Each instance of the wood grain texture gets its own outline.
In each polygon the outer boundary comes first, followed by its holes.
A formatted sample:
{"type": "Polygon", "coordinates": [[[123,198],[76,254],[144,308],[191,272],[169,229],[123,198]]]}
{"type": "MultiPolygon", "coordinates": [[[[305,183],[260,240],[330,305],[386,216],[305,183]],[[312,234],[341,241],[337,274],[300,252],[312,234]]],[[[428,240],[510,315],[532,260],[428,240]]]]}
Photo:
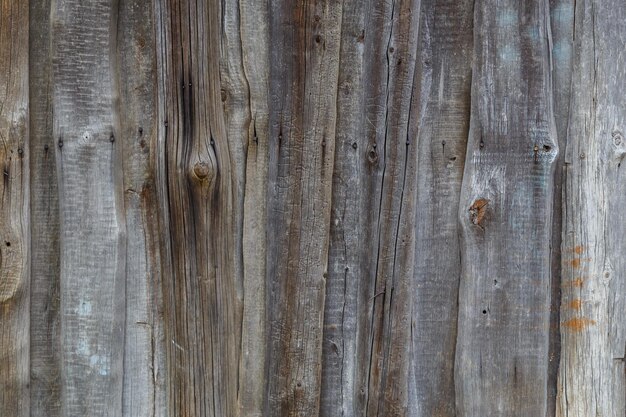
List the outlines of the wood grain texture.
{"type": "Polygon", "coordinates": [[[269,14],[268,3],[251,0],[239,2],[241,45],[241,56],[248,93],[249,105],[247,119],[244,202],[242,241],[243,261],[243,302],[238,397],[239,415],[243,417],[263,417],[265,408],[267,346],[266,293],[266,283],[267,249],[265,244],[267,233],[267,201],[269,158],[269,102],[268,98],[269,78],[269,14]]]}
{"type": "Polygon", "coordinates": [[[30,395],[29,390],[30,339],[29,334],[30,286],[29,255],[30,244],[29,175],[29,115],[28,72],[29,12],[28,3],[4,0],[0,4],[0,140],[0,161],[3,175],[0,187],[0,408],[3,414],[19,417],[29,416],[30,395]]]}
{"type": "MultiPolygon", "coordinates": [[[[553,106],[559,149],[565,150],[567,146],[567,136],[570,107],[570,99],[572,87],[571,79],[574,23],[574,0],[550,0],[550,23],[552,36],[551,55],[553,83],[553,106]]],[[[563,196],[565,151],[558,154],[555,164],[553,202],[553,211],[551,245],[551,285],[550,330],[548,381],[548,393],[547,415],[551,416],[555,415],[557,398],[557,382],[560,363],[561,341],[560,315],[562,272],[562,256],[561,249],[563,217],[563,196]]]]}
{"type": "Polygon", "coordinates": [[[418,158],[418,185],[416,222],[417,236],[415,263],[415,287],[413,291],[413,371],[416,376],[416,409],[412,415],[442,417],[455,415],[454,361],[456,345],[458,289],[461,270],[458,211],[469,125],[470,107],[471,63],[473,48],[472,37],[467,35],[472,32],[474,3],[470,1],[421,0],[420,59],[424,66],[418,70],[424,80],[429,79],[421,125],[417,134],[418,158]]]}
{"type": "Polygon", "coordinates": [[[119,100],[120,145],[123,149],[121,164],[123,171],[124,213],[127,234],[126,273],[124,372],[122,416],[152,417],[167,415],[167,396],[165,388],[165,343],[163,323],[161,254],[160,247],[159,214],[155,180],[157,141],[156,68],[154,19],[155,15],[152,4],[134,0],[119,0],[118,10],[116,55],[116,76],[118,80],[119,100]]]}
{"type": "Polygon", "coordinates": [[[356,355],[357,349],[369,346],[357,339],[357,324],[367,325],[366,318],[358,316],[359,306],[369,301],[358,297],[365,264],[361,256],[360,245],[364,221],[361,205],[363,196],[361,168],[365,157],[366,142],[364,138],[364,75],[365,11],[369,2],[348,2],[343,5],[341,28],[341,41],[337,87],[337,110],[334,164],[332,183],[332,201],[329,236],[328,261],[328,273],[325,292],[320,399],[320,416],[356,416],[355,399],[361,387],[358,382],[366,373],[356,355]]]}
{"type": "Polygon", "coordinates": [[[157,180],[166,241],[163,245],[165,326],[167,356],[168,414],[188,416],[228,416],[236,414],[241,316],[238,293],[241,278],[237,275],[236,220],[232,215],[237,202],[233,155],[224,117],[220,72],[223,12],[221,1],[185,1],[165,0],[156,2],[157,65],[159,117],[157,180]]]}
{"type": "Polygon", "coordinates": [[[462,235],[462,270],[459,299],[459,324],[455,372],[457,416],[541,416],[546,414],[550,303],[550,236],[553,196],[553,168],[558,151],[555,125],[552,109],[549,10],[546,0],[521,3],[513,1],[476,3],[474,26],[474,57],[470,130],[459,212],[462,235]]]}
{"type": "Polygon", "coordinates": [[[32,0],[28,2],[0,2],[0,157],[4,164],[0,238],[0,414],[21,417],[102,416],[267,417],[486,417],[623,417],[626,412],[624,294],[622,161],[624,156],[625,81],[626,7],[621,0],[391,0],[387,1],[289,0],[32,0]]]}
{"type": "Polygon", "coordinates": [[[374,129],[367,130],[366,167],[365,172],[381,180],[372,183],[380,186],[378,194],[367,195],[373,204],[372,211],[378,215],[377,222],[365,225],[376,230],[374,251],[364,255],[374,261],[370,276],[372,293],[368,294],[371,322],[366,332],[370,348],[368,361],[359,366],[369,369],[365,410],[366,416],[404,416],[408,413],[409,369],[411,338],[411,311],[415,242],[415,215],[417,176],[417,147],[414,139],[417,125],[409,116],[419,117],[421,93],[419,87],[414,85],[419,27],[420,1],[402,1],[387,3],[374,3],[366,26],[373,29],[372,42],[365,46],[371,80],[365,79],[369,86],[381,89],[366,91],[366,118],[373,122],[374,129]],[[375,35],[380,31],[382,36],[375,35]]]}
{"type": "Polygon", "coordinates": [[[561,332],[562,337],[557,416],[623,416],[626,412],[626,381],[625,377],[626,329],[623,320],[626,303],[624,296],[626,289],[624,253],[624,192],[622,163],[626,150],[624,135],[626,119],[626,98],[617,92],[626,81],[625,59],[626,29],[613,23],[626,17],[626,5],[622,2],[577,1],[573,10],[574,26],[572,85],[571,105],[568,122],[563,218],[561,332]]]}
{"type": "Polygon", "coordinates": [[[30,108],[30,132],[31,220],[31,314],[30,339],[31,362],[30,371],[31,404],[30,416],[35,417],[61,417],[61,357],[59,312],[60,306],[60,265],[58,184],[56,168],[56,144],[53,139],[52,96],[52,73],[50,49],[50,0],[30,1],[30,41],[29,64],[30,108]]]}
{"type": "Polygon", "coordinates": [[[264,415],[304,416],[318,414],[320,401],[321,353],[325,290],[327,272],[332,179],[335,143],[337,78],[339,63],[341,4],[335,1],[272,0],[269,4],[270,34],[269,145],[267,228],[267,264],[268,376],[264,415]]]}
{"type": "Polygon", "coordinates": [[[115,47],[118,4],[112,1],[88,2],[58,0],[51,5],[51,45],[53,80],[53,130],[59,191],[60,237],[60,314],[61,336],[61,416],[120,416],[122,409],[125,306],[125,234],[122,165],[119,123],[116,113],[115,47]]]}

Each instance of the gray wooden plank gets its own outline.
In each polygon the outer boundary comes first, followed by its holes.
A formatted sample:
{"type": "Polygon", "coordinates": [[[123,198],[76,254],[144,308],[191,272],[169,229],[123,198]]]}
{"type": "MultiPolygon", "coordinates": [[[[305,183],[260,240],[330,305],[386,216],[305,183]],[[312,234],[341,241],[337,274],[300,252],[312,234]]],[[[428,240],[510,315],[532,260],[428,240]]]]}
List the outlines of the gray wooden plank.
{"type": "MultiPolygon", "coordinates": [[[[551,53],[553,81],[553,106],[559,149],[565,150],[566,146],[570,104],[573,35],[574,27],[574,0],[550,0],[550,22],[552,37],[551,53]]],[[[557,392],[557,382],[559,371],[561,346],[560,327],[561,283],[562,258],[561,251],[562,229],[564,165],[564,158],[565,152],[559,152],[555,165],[551,253],[551,290],[549,359],[547,416],[554,416],[556,412],[557,392]]]]}
{"type": "Polygon", "coordinates": [[[220,1],[163,1],[156,2],[157,70],[159,116],[157,185],[166,242],[163,242],[165,327],[167,350],[168,415],[203,416],[236,416],[241,316],[238,295],[240,280],[236,271],[236,220],[231,216],[238,199],[232,185],[235,180],[233,155],[224,117],[220,71],[223,10],[220,1]]]}
{"type": "Polygon", "coordinates": [[[265,392],[267,386],[266,369],[267,330],[266,309],[266,256],[268,171],[269,122],[268,94],[269,80],[269,27],[268,4],[254,0],[239,1],[242,60],[246,82],[249,90],[247,143],[245,166],[244,207],[242,239],[243,259],[243,299],[241,353],[239,376],[239,415],[243,417],[264,417],[265,392]]]}
{"type": "Polygon", "coordinates": [[[165,356],[162,309],[162,281],[157,199],[154,166],[156,148],[156,93],[154,12],[153,4],[135,0],[120,0],[118,6],[117,43],[116,47],[119,99],[120,145],[123,150],[122,156],[124,197],[127,238],[126,265],[126,319],[125,328],[123,416],[167,416],[165,384],[165,356]]]}
{"type": "Polygon", "coordinates": [[[331,220],[329,233],[328,272],[326,283],[322,348],[322,364],[320,402],[320,416],[354,416],[356,407],[355,401],[358,390],[357,383],[357,373],[364,373],[357,359],[357,322],[361,319],[358,315],[359,291],[359,281],[362,276],[363,263],[360,258],[360,248],[365,242],[361,239],[364,213],[360,210],[362,187],[361,166],[365,157],[364,126],[364,49],[365,12],[368,2],[345,2],[342,10],[340,60],[338,79],[336,132],[332,190],[331,220]]]}
{"type": "Polygon", "coordinates": [[[29,388],[29,331],[30,289],[29,252],[30,246],[29,179],[29,111],[28,78],[29,7],[27,2],[3,2],[0,11],[0,139],[2,143],[0,150],[0,162],[2,166],[3,180],[0,185],[0,406],[3,414],[19,417],[29,416],[30,397],[29,388]]]}
{"type": "Polygon", "coordinates": [[[459,295],[459,317],[455,374],[457,416],[541,416],[546,414],[550,304],[550,248],[553,193],[553,169],[558,150],[552,106],[552,96],[548,1],[538,0],[521,3],[514,1],[486,1],[475,4],[474,56],[470,129],[460,205],[462,274],[459,295]]]}
{"type": "Polygon", "coordinates": [[[420,55],[422,78],[430,77],[432,81],[425,93],[427,102],[422,115],[422,124],[417,134],[418,157],[417,236],[415,263],[415,284],[412,308],[413,322],[413,369],[416,381],[416,408],[412,416],[455,416],[454,361],[456,345],[458,288],[461,270],[458,211],[469,125],[471,73],[473,42],[472,36],[474,3],[470,1],[442,0],[422,0],[421,8],[420,55]]]}
{"type": "Polygon", "coordinates": [[[53,80],[53,124],[59,192],[60,234],[60,313],[62,374],[61,403],[63,416],[120,416],[122,411],[122,398],[125,304],[125,230],[122,167],[120,133],[114,106],[116,81],[114,77],[117,12],[117,2],[62,0],[53,3],[50,20],[52,28],[51,45],[53,80]]]}
{"type": "Polygon", "coordinates": [[[557,411],[556,415],[574,417],[595,416],[618,417],[626,414],[626,382],[625,375],[626,327],[623,322],[626,289],[624,251],[624,194],[622,162],[626,151],[624,136],[626,117],[626,97],[619,93],[626,81],[625,61],[626,28],[614,23],[626,19],[626,4],[621,1],[576,1],[574,12],[574,39],[571,102],[567,141],[563,215],[561,331],[562,338],[557,411]]]}
{"type": "Polygon", "coordinates": [[[29,63],[30,127],[31,223],[31,310],[30,343],[31,355],[30,378],[31,404],[30,415],[34,417],[57,417],[61,416],[60,379],[61,373],[59,312],[60,304],[60,267],[58,185],[57,181],[55,144],[52,133],[52,78],[50,48],[50,0],[30,1],[30,42],[29,63]]]}
{"type": "Polygon", "coordinates": [[[336,101],[340,41],[341,3],[333,1],[309,1],[271,0],[270,5],[270,18],[269,152],[268,235],[267,252],[268,360],[267,403],[264,415],[283,416],[305,416],[318,415],[320,400],[321,349],[325,290],[327,271],[332,179],[335,143],[336,101]]]}
{"type": "Polygon", "coordinates": [[[385,4],[373,3],[365,26],[372,28],[370,48],[366,53],[369,78],[383,75],[381,83],[369,83],[375,88],[382,88],[378,97],[376,90],[367,91],[366,106],[379,102],[381,106],[373,112],[374,119],[367,112],[365,116],[375,124],[375,131],[367,130],[366,169],[380,174],[380,194],[367,196],[376,204],[372,209],[378,213],[378,222],[365,226],[377,229],[377,245],[374,252],[363,254],[375,261],[371,276],[373,293],[369,295],[367,308],[371,308],[371,322],[368,335],[370,347],[368,361],[359,365],[369,370],[365,406],[365,416],[405,416],[409,411],[409,399],[412,305],[415,246],[417,190],[417,147],[416,138],[422,114],[423,95],[420,74],[415,74],[419,29],[420,1],[402,0],[385,4]],[[384,28],[382,37],[377,35],[378,27],[384,28]]]}

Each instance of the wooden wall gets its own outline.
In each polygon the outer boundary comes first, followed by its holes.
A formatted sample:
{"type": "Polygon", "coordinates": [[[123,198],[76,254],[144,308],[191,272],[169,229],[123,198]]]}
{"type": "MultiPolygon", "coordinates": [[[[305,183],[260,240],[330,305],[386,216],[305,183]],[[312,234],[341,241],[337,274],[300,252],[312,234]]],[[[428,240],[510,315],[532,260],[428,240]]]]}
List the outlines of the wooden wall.
{"type": "Polygon", "coordinates": [[[620,168],[626,154],[626,3],[622,0],[34,0],[0,0],[0,160],[4,175],[0,187],[0,416],[15,417],[306,417],[518,417],[624,417],[626,413],[626,173],[620,168]]]}

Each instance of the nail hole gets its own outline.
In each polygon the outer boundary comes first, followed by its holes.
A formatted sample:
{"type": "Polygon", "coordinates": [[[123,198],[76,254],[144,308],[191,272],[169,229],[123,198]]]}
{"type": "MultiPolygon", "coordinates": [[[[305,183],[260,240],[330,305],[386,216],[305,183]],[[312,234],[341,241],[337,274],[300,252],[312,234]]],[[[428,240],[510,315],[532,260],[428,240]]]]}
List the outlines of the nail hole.
{"type": "Polygon", "coordinates": [[[5,242],[5,243],[7,247],[10,247],[11,245],[12,244],[8,241],[5,242]]]}
{"type": "Polygon", "coordinates": [[[482,314],[487,314],[487,312],[488,311],[484,310],[483,309],[482,314]]]}
{"type": "Polygon", "coordinates": [[[544,145],[543,148],[545,152],[547,152],[551,151],[552,147],[548,145],[544,145]]]}

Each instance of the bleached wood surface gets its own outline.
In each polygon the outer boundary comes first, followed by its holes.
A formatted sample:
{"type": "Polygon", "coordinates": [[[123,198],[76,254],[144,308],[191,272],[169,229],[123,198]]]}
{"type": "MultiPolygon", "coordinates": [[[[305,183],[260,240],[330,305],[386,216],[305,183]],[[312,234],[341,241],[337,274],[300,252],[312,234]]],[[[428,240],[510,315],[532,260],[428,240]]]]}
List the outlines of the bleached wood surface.
{"type": "Polygon", "coordinates": [[[99,416],[272,417],[313,416],[510,417],[623,417],[626,413],[625,349],[626,271],[621,163],[626,152],[626,99],[621,91],[626,81],[626,6],[622,0],[458,0],[331,1],[257,0],[1,0],[0,14],[0,156],[3,166],[0,235],[0,415],[23,417],[99,416]]]}

